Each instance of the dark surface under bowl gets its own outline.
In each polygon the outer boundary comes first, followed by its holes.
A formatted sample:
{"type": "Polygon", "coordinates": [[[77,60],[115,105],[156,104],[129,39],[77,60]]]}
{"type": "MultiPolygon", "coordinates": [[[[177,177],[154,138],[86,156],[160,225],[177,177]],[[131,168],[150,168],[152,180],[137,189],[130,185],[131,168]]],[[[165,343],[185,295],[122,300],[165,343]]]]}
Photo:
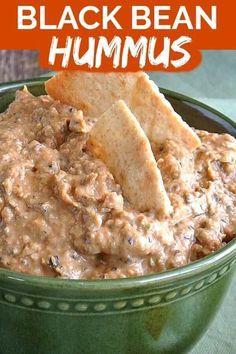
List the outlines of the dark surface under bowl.
{"type": "MultiPolygon", "coordinates": [[[[77,281],[30,276],[6,270],[0,268],[0,354],[101,354],[144,354],[165,353],[174,354],[186,352],[205,331],[217,311],[231,280],[236,260],[236,239],[220,250],[201,260],[184,267],[155,275],[129,279],[113,280],[77,281]]],[[[179,94],[166,90],[162,90],[177,112],[192,126],[214,132],[227,132],[235,136],[236,128],[234,123],[218,112],[196,101],[179,94]]],[[[0,111],[4,111],[14,98],[15,90],[26,84],[34,95],[44,94],[44,78],[18,83],[0,85],[0,111]]]]}

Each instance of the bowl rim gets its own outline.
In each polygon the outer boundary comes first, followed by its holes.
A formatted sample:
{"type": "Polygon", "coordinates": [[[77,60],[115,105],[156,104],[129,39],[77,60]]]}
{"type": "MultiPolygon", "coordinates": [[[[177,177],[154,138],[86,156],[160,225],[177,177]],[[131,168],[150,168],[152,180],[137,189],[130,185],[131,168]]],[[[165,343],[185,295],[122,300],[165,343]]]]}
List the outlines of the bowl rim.
{"type": "MultiPolygon", "coordinates": [[[[184,101],[188,103],[191,103],[205,109],[210,112],[218,116],[227,122],[234,128],[236,129],[236,121],[229,117],[220,111],[212,107],[207,104],[189,96],[172,90],[166,89],[168,88],[159,87],[160,92],[164,94],[164,95],[168,95],[169,97],[180,101],[184,101]]],[[[23,86],[25,85],[34,86],[38,84],[40,85],[44,83],[46,81],[52,78],[55,74],[49,74],[38,77],[34,77],[29,79],[25,79],[13,81],[2,83],[0,83],[0,97],[8,90],[18,89],[23,86]]]]}
{"type": "MultiPolygon", "coordinates": [[[[187,278],[201,274],[213,269],[213,266],[219,265],[224,262],[236,252],[236,238],[220,249],[205,257],[179,268],[170,269],[166,271],[148,275],[127,278],[86,280],[80,279],[70,279],[56,278],[45,276],[32,275],[18,272],[3,268],[0,268],[0,280],[8,280],[20,282],[29,285],[34,285],[53,288],[66,288],[75,289],[94,290],[95,287],[98,290],[110,290],[142,287],[154,284],[163,285],[183,280],[187,278]]],[[[222,113],[204,103],[185,95],[168,89],[160,88],[160,90],[163,94],[175,99],[196,105],[216,115],[229,123],[232,127],[236,129],[236,122],[222,113]]],[[[23,80],[13,81],[0,84],[0,97],[9,91],[18,89],[25,85],[31,86],[40,85],[53,76],[48,75],[46,76],[23,80]]]]}

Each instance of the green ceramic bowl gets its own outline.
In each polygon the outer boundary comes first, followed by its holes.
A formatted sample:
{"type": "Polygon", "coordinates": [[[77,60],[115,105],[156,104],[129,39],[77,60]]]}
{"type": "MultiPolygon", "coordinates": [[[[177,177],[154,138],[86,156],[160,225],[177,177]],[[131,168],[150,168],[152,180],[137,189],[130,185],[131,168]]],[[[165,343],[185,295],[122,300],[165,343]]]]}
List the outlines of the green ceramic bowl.
{"type": "MultiPolygon", "coordinates": [[[[185,353],[205,331],[216,313],[230,283],[236,261],[236,240],[234,240],[219,251],[201,260],[181,268],[154,275],[118,280],[75,281],[25,275],[0,268],[0,354],[10,354],[118,354],[185,353]]],[[[234,123],[218,112],[194,100],[170,91],[162,90],[174,107],[188,123],[199,128],[220,132],[229,132],[234,135],[236,131],[234,123]]],[[[0,87],[0,110],[4,111],[14,97],[15,90],[21,88],[23,84],[27,84],[31,92],[37,95],[44,93],[44,78],[17,83],[5,84],[0,87]]]]}

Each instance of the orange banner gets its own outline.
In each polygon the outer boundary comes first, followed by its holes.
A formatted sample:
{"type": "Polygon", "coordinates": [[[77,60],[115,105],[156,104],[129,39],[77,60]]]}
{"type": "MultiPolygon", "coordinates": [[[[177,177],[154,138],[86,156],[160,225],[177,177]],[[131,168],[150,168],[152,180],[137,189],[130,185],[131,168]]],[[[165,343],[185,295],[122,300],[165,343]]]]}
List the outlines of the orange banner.
{"type": "Polygon", "coordinates": [[[85,0],[62,0],[58,1],[52,0],[43,1],[37,0],[12,0],[4,4],[4,9],[0,13],[0,28],[2,34],[0,44],[0,49],[39,49],[41,66],[56,70],[60,69],[103,71],[135,71],[140,69],[158,71],[185,71],[193,69],[201,62],[200,49],[236,49],[235,24],[236,3],[232,1],[212,0],[196,1],[192,0],[184,1],[173,0],[151,1],[140,0],[132,1],[104,1],[96,0],[89,2],[85,0]]]}

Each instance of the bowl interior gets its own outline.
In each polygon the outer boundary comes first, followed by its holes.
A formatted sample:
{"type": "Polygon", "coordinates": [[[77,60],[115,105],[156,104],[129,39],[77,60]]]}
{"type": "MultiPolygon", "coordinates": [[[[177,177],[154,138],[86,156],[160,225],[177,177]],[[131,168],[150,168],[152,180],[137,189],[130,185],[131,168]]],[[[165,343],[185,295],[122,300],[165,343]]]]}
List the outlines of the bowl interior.
{"type": "MultiPolygon", "coordinates": [[[[236,137],[236,122],[235,122],[221,113],[206,105],[196,100],[176,92],[161,88],[160,90],[171,103],[175,111],[181,115],[182,117],[189,125],[198,129],[206,130],[210,132],[221,133],[228,133],[236,137]]],[[[45,78],[40,78],[18,82],[14,82],[0,85],[0,112],[5,111],[10,103],[14,100],[15,95],[15,91],[22,88],[26,85],[30,92],[36,96],[46,94],[44,86],[44,82],[50,77],[43,77],[45,78]]]]}
{"type": "MultiPolygon", "coordinates": [[[[165,272],[156,274],[133,278],[109,280],[94,280],[90,281],[76,280],[66,280],[55,278],[42,277],[27,275],[0,268],[0,276],[3,275],[9,278],[28,281],[35,283],[39,281],[43,283],[60,284],[73,287],[79,285],[91,287],[99,282],[101,288],[107,288],[108,283],[114,287],[122,286],[127,287],[149,283],[167,281],[171,278],[173,280],[177,278],[183,278],[195,272],[196,273],[206,270],[210,267],[236,251],[236,238],[227,245],[208,256],[204,258],[177,269],[169,270],[165,272]]],[[[159,89],[170,102],[176,112],[180,114],[185,121],[191,126],[200,129],[218,133],[228,133],[236,137],[236,123],[221,113],[206,105],[191,98],[175,92],[164,89],[159,89]]],[[[36,96],[45,94],[44,83],[48,78],[39,78],[37,79],[27,80],[19,82],[14,82],[0,85],[0,112],[5,111],[10,103],[14,100],[16,90],[21,89],[26,85],[29,91],[36,96]]]]}

